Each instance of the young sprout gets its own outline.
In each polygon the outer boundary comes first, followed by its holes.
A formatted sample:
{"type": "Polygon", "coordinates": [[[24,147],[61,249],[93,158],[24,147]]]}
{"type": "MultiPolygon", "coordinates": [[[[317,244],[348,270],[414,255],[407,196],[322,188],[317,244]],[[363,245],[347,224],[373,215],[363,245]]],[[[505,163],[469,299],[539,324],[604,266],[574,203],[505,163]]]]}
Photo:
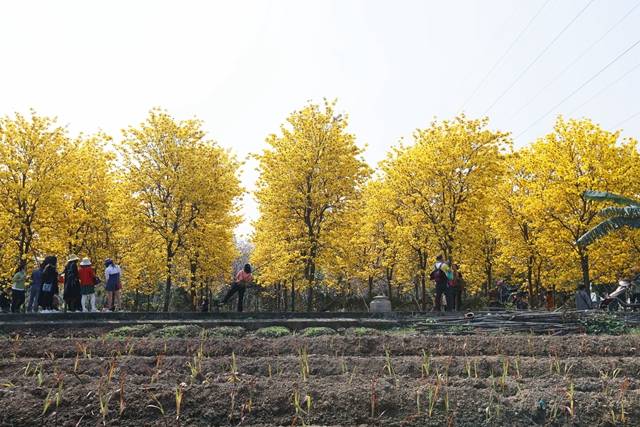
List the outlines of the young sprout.
{"type": "Polygon", "coordinates": [[[303,347],[303,348],[299,350],[299,357],[301,377],[305,382],[310,374],[309,361],[307,350],[306,347],[303,347]]]}
{"type": "Polygon", "coordinates": [[[126,408],[125,397],[125,389],[126,377],[125,373],[121,373],[120,378],[119,399],[119,414],[121,417],[126,408]]]}
{"type": "Polygon", "coordinates": [[[388,349],[385,349],[385,360],[384,371],[386,371],[389,376],[394,376],[395,372],[392,363],[392,359],[390,353],[388,349]]]}
{"type": "Polygon", "coordinates": [[[43,407],[42,415],[44,416],[47,412],[52,402],[51,396],[52,392],[50,389],[47,395],[44,400],[43,407]]]}
{"type": "Polygon", "coordinates": [[[422,360],[421,369],[422,377],[424,378],[429,376],[430,374],[431,360],[431,354],[426,354],[424,350],[422,350],[422,360]]]}
{"type": "Polygon", "coordinates": [[[186,385],[185,383],[180,383],[176,388],[175,392],[176,410],[176,420],[178,420],[180,416],[181,409],[181,405],[183,400],[184,392],[186,385]]]}
{"type": "Polygon", "coordinates": [[[573,418],[575,414],[575,407],[574,394],[575,396],[574,386],[573,382],[571,382],[566,392],[566,394],[568,401],[568,405],[567,410],[570,416],[573,418]]]}
{"type": "Polygon", "coordinates": [[[234,384],[239,381],[239,376],[235,352],[232,352],[232,357],[228,379],[228,382],[234,383],[234,384]]]}
{"type": "Polygon", "coordinates": [[[152,408],[153,408],[158,410],[164,418],[165,412],[164,408],[162,404],[157,398],[154,394],[150,393],[150,396],[152,399],[156,404],[150,404],[146,406],[152,408]]]}

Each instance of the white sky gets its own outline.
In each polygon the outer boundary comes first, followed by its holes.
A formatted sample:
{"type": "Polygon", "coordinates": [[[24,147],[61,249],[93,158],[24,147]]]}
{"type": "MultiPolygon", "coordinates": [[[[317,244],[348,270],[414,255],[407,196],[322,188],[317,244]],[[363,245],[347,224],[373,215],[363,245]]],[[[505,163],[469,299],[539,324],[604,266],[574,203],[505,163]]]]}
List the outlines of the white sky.
{"type": "MultiPolygon", "coordinates": [[[[309,101],[338,98],[338,109],[350,115],[350,128],[362,145],[367,144],[366,159],[374,166],[401,137],[408,137],[416,127],[426,127],[433,118],[451,118],[465,105],[467,116],[481,116],[546,47],[546,51],[488,112],[493,127],[513,132],[518,146],[550,131],[556,113],[589,117],[607,128],[622,127],[625,135],[640,137],[640,66],[639,44],[545,117],[541,117],[640,38],[640,6],[619,25],[615,25],[639,0],[573,0],[381,1],[239,1],[22,1],[4,2],[0,10],[0,115],[34,108],[38,113],[57,116],[73,133],[103,130],[119,139],[121,128],[143,121],[150,107],[161,106],[178,119],[197,117],[204,120],[211,137],[243,158],[264,148],[266,135],[276,132],[289,113],[309,101]],[[474,90],[543,5],[541,13],[467,103],[474,90]],[[589,50],[553,84],[541,92],[555,76],[613,27],[610,33],[589,50]],[[552,39],[588,4],[587,8],[551,46],[552,39]]],[[[244,201],[245,222],[237,232],[246,236],[258,210],[250,195],[244,201]]],[[[241,173],[245,187],[251,191],[256,175],[250,162],[241,173]]]]}

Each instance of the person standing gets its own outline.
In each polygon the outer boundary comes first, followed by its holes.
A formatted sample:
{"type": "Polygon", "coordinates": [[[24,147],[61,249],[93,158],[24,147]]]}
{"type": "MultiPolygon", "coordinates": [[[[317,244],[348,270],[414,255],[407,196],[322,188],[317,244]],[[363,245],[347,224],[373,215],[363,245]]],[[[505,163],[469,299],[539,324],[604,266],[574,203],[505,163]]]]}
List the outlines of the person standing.
{"type": "Polygon", "coordinates": [[[42,272],[42,289],[39,298],[39,302],[44,312],[49,312],[53,310],[54,306],[54,297],[59,293],[58,280],[58,273],[56,268],[57,264],[57,258],[53,256],[46,257],[41,266],[42,272]]]}
{"type": "Polygon", "coordinates": [[[462,297],[464,290],[465,281],[461,272],[458,264],[453,264],[453,285],[451,293],[452,295],[453,306],[456,311],[460,311],[462,308],[462,297]]]}
{"type": "Polygon", "coordinates": [[[576,310],[589,310],[593,308],[591,299],[589,293],[588,293],[584,284],[581,284],[579,287],[575,297],[576,299],[576,310]]]}
{"type": "Polygon", "coordinates": [[[39,297],[41,292],[42,284],[42,269],[37,260],[36,261],[35,267],[31,274],[31,283],[29,289],[29,298],[27,308],[27,312],[37,312],[39,304],[39,297]]]}
{"type": "Polygon", "coordinates": [[[120,267],[113,262],[109,257],[104,263],[105,269],[105,290],[107,293],[107,310],[112,311],[116,311],[116,294],[120,285],[120,280],[121,272],[120,267]]]}
{"type": "Polygon", "coordinates": [[[252,269],[250,264],[245,264],[242,270],[239,271],[236,275],[235,281],[223,299],[221,304],[226,304],[231,297],[237,292],[238,294],[238,298],[237,311],[242,313],[243,309],[243,300],[245,291],[247,286],[253,282],[252,269]]]}
{"type": "Polygon", "coordinates": [[[95,284],[96,285],[98,281],[94,268],[92,266],[90,259],[85,257],[81,261],[78,273],[81,293],[81,308],[83,312],[88,311],[96,312],[95,284]],[[87,308],[88,303],[90,303],[90,308],[87,308]]]}
{"type": "Polygon", "coordinates": [[[23,304],[25,300],[25,290],[26,274],[25,272],[26,268],[23,262],[17,270],[12,279],[12,292],[11,313],[19,313],[23,304]]]}
{"type": "Polygon", "coordinates": [[[78,263],[79,259],[77,255],[71,254],[68,258],[64,271],[64,289],[63,298],[67,306],[67,310],[75,312],[78,311],[82,311],[81,302],[81,293],[78,270],[78,263]]]}
{"type": "MultiPolygon", "coordinates": [[[[442,299],[448,295],[448,283],[449,281],[447,273],[450,271],[449,267],[444,260],[442,255],[438,255],[436,258],[435,269],[430,273],[430,278],[435,284],[435,292],[434,311],[440,312],[442,308],[442,299]]],[[[446,301],[446,310],[449,311],[451,306],[451,301],[446,301]]]]}

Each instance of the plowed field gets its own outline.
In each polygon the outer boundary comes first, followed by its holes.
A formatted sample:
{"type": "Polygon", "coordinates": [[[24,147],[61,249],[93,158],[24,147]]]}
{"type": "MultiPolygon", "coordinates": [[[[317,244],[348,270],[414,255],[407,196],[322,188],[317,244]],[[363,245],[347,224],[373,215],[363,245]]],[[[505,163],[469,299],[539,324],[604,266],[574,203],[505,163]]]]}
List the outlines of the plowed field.
{"type": "Polygon", "coordinates": [[[356,337],[339,335],[308,338],[294,335],[280,338],[132,338],[120,340],[105,338],[33,336],[4,338],[0,341],[0,425],[54,425],[58,426],[111,425],[133,426],[152,425],[261,425],[379,425],[383,426],[580,425],[640,425],[640,336],[611,337],[573,336],[557,337],[521,336],[437,336],[429,335],[356,337]]]}

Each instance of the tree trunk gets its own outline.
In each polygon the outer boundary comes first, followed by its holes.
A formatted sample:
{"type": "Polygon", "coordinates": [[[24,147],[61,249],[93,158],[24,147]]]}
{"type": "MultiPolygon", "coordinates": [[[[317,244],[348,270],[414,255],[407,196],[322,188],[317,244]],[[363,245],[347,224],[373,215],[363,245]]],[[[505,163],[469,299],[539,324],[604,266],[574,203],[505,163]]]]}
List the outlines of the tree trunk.
{"type": "Polygon", "coordinates": [[[310,281],[309,286],[307,292],[307,312],[311,312],[313,307],[313,298],[314,294],[313,289],[313,285],[310,281]]]}
{"type": "Polygon", "coordinates": [[[369,275],[368,278],[368,297],[370,303],[373,297],[373,276],[369,275]]]}
{"type": "Polygon", "coordinates": [[[294,312],[295,312],[295,280],[292,279],[291,284],[291,311],[294,312]]]}
{"type": "Polygon", "coordinates": [[[288,310],[288,291],[286,285],[286,281],[284,281],[283,284],[283,304],[284,312],[287,312],[288,310]]]}
{"type": "Polygon", "coordinates": [[[583,283],[586,287],[587,293],[591,293],[590,282],[589,261],[587,251],[580,251],[580,257],[582,273],[583,283]]]}
{"type": "MultiPolygon", "coordinates": [[[[531,300],[530,302],[533,307],[534,303],[534,298],[533,277],[533,258],[531,255],[528,259],[527,266],[527,279],[528,289],[531,300]]],[[[535,300],[537,300],[537,297],[535,297],[535,300]]]]}

